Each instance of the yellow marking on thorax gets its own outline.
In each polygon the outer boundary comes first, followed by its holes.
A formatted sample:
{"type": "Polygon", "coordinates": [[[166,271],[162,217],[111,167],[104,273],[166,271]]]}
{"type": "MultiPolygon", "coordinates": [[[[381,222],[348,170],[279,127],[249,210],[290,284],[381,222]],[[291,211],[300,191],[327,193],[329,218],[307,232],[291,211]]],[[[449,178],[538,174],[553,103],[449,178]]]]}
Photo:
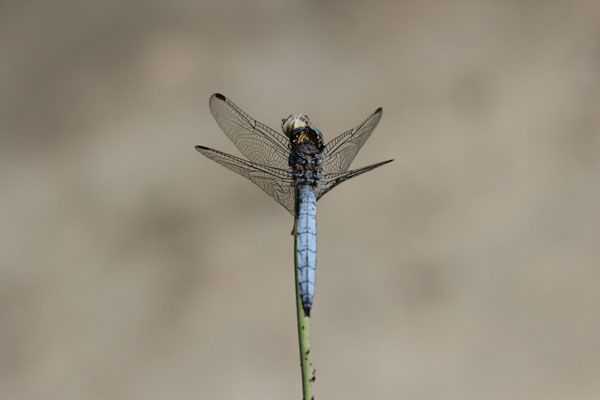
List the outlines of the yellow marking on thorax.
{"type": "Polygon", "coordinates": [[[298,145],[308,138],[306,134],[306,130],[303,130],[298,136],[296,140],[296,145],[298,145]]]}

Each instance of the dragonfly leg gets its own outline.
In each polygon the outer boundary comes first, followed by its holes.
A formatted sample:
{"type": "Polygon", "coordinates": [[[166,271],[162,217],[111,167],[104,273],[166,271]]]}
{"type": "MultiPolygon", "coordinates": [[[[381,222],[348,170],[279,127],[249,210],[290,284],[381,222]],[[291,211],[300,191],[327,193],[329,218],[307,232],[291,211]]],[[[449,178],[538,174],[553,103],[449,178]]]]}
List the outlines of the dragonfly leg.
{"type": "Polygon", "coordinates": [[[294,218],[294,223],[291,233],[292,237],[295,233],[296,229],[296,218],[294,218]]]}

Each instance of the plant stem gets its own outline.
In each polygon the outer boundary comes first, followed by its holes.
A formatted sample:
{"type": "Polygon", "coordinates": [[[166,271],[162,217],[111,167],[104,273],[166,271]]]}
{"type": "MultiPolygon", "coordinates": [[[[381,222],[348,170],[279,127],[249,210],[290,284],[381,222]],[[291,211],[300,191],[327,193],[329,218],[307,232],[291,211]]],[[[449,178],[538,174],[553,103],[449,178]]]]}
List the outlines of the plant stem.
{"type": "Polygon", "coordinates": [[[299,289],[297,259],[297,237],[296,230],[294,227],[294,270],[296,294],[297,317],[299,344],[302,376],[303,398],[305,400],[314,400],[313,383],[315,379],[311,361],[309,331],[309,319],[305,314],[299,289]]]}

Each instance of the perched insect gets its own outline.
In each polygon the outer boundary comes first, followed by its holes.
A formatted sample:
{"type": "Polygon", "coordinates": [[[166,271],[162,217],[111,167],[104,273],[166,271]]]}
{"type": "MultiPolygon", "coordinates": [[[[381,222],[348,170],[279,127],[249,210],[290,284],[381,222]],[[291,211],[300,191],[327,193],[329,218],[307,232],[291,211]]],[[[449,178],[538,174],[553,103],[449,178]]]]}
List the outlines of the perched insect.
{"type": "Polygon", "coordinates": [[[298,280],[304,312],[309,317],[313,301],[316,272],[316,201],[342,182],[393,161],[389,160],[354,170],[347,169],[380,120],[383,108],[378,108],[365,120],[354,128],[343,133],[325,144],[322,132],[313,126],[308,116],[302,114],[292,115],[282,121],[283,135],[252,118],[222,94],[214,94],[209,101],[210,110],[223,131],[247,159],[240,158],[202,146],[194,147],[202,154],[233,171],[249,179],[297,218],[296,233],[298,280]]]}

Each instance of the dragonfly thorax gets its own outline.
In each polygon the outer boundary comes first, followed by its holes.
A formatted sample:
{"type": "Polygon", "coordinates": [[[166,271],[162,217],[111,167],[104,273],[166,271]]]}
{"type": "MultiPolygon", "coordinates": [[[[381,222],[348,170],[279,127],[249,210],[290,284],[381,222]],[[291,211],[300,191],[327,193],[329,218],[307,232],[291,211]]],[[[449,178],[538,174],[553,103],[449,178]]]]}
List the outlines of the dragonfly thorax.
{"type": "Polygon", "coordinates": [[[285,134],[289,137],[291,146],[291,152],[289,158],[289,164],[292,169],[297,184],[317,186],[321,178],[321,167],[322,161],[321,152],[324,148],[323,135],[318,129],[314,128],[308,116],[304,115],[292,115],[283,121],[282,128],[285,134]]]}
{"type": "Polygon", "coordinates": [[[297,147],[304,144],[311,145],[315,146],[320,152],[324,146],[323,139],[323,135],[318,129],[311,127],[300,127],[293,130],[290,136],[290,139],[292,146],[297,147]]]}
{"type": "Polygon", "coordinates": [[[322,162],[321,151],[312,141],[308,141],[297,146],[293,146],[289,159],[289,165],[292,167],[295,179],[297,184],[306,184],[316,186],[319,182],[321,178],[322,162]]]}

